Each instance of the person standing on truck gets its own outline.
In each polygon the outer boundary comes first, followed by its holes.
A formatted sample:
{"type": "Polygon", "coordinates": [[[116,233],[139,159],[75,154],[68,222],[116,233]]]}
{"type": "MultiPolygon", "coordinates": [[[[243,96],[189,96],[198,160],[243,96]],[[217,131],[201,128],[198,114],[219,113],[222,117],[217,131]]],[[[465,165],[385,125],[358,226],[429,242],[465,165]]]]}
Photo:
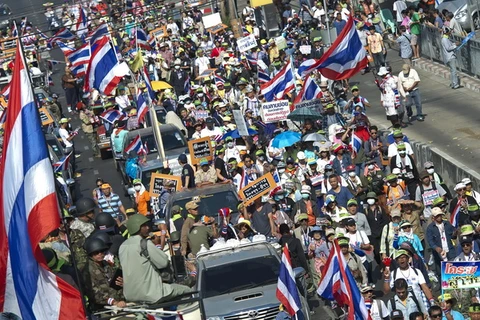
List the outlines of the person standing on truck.
{"type": "Polygon", "coordinates": [[[182,230],[184,219],[181,213],[182,213],[182,209],[179,205],[174,205],[170,210],[170,215],[171,217],[169,222],[170,222],[169,226],[170,234],[171,234],[176,231],[179,232],[182,230]]]}
{"type": "Polygon", "coordinates": [[[72,169],[75,170],[75,150],[73,142],[73,139],[77,136],[78,132],[76,131],[71,132],[73,133],[69,133],[67,129],[70,121],[72,119],[62,118],[59,122],[60,128],[58,129],[58,133],[65,147],[64,151],[66,156],[72,153],[71,157],[70,158],[70,162],[72,165],[72,169]]]}
{"type": "Polygon", "coordinates": [[[78,100],[78,94],[76,84],[76,80],[71,71],[69,67],[65,67],[65,73],[62,77],[62,86],[65,92],[65,94],[67,105],[68,112],[72,112],[72,106],[75,106],[78,100]]]}
{"type": "Polygon", "coordinates": [[[187,157],[185,154],[181,154],[178,158],[178,163],[183,167],[182,170],[181,179],[182,185],[182,189],[195,188],[195,178],[194,171],[192,167],[188,162],[187,157]]]}
{"type": "Polygon", "coordinates": [[[186,256],[187,255],[188,243],[188,235],[190,231],[193,226],[197,221],[197,220],[199,216],[198,211],[199,203],[194,201],[190,201],[186,203],[187,217],[183,223],[181,231],[181,252],[182,256],[186,256]]]}
{"type": "Polygon", "coordinates": [[[114,156],[119,156],[123,153],[124,149],[124,138],[128,133],[129,131],[124,128],[126,124],[125,120],[120,120],[116,122],[115,123],[115,128],[112,132],[110,137],[111,141],[112,149],[114,152],[114,156]]]}
{"type": "Polygon", "coordinates": [[[94,122],[92,117],[93,117],[92,113],[88,110],[86,110],[85,106],[83,103],[79,103],[78,106],[79,113],[79,117],[82,123],[82,130],[87,137],[90,143],[93,152],[93,156],[98,158],[101,157],[99,148],[98,148],[97,144],[95,131],[93,127],[94,122]]]}

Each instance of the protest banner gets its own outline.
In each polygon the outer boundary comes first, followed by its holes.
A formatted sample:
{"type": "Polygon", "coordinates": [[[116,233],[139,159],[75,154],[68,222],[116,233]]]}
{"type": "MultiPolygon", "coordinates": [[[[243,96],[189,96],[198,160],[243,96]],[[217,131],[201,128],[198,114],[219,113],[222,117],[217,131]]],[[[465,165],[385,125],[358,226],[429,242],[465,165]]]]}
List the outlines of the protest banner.
{"type": "Polygon", "coordinates": [[[195,111],[195,117],[197,120],[204,119],[208,118],[209,116],[209,115],[208,111],[202,110],[197,110],[199,111],[195,111]]]}
{"type": "Polygon", "coordinates": [[[202,21],[205,29],[208,29],[222,24],[220,13],[213,13],[213,14],[202,16],[202,21]]]}
{"type": "Polygon", "coordinates": [[[262,103],[261,110],[261,115],[264,122],[267,123],[282,121],[286,120],[288,115],[290,112],[290,108],[288,100],[280,100],[264,103],[262,103]]]}
{"type": "Polygon", "coordinates": [[[321,107],[321,103],[319,99],[312,99],[314,100],[309,100],[303,101],[299,103],[295,104],[295,109],[299,109],[301,108],[308,107],[314,109],[322,108],[321,107]]]}
{"type": "Polygon", "coordinates": [[[201,139],[192,140],[188,141],[188,146],[190,155],[191,163],[194,164],[198,164],[200,159],[205,158],[210,161],[213,159],[213,155],[214,151],[212,146],[210,137],[199,138],[201,139]]]}
{"type": "Polygon", "coordinates": [[[252,33],[251,35],[237,39],[237,43],[238,49],[240,52],[244,52],[257,46],[257,42],[254,35],[252,33]]]}
{"type": "Polygon", "coordinates": [[[237,126],[237,129],[241,137],[242,136],[249,136],[248,131],[248,130],[245,119],[241,110],[233,110],[233,114],[235,122],[237,126]]]}
{"type": "Polygon", "coordinates": [[[467,262],[463,261],[456,262],[446,261],[441,261],[441,286],[442,290],[455,289],[459,289],[476,288],[480,287],[480,261],[471,261],[467,262]]]}
{"type": "Polygon", "coordinates": [[[282,36],[278,36],[280,37],[275,38],[275,43],[279,50],[283,50],[283,49],[287,48],[287,44],[286,39],[282,36]]]}
{"type": "Polygon", "coordinates": [[[167,182],[173,182],[175,187],[175,191],[179,191],[181,187],[181,178],[180,176],[168,175],[164,174],[152,173],[150,180],[149,192],[151,196],[156,197],[160,195],[164,186],[167,185],[167,182]]]}
{"type": "Polygon", "coordinates": [[[274,179],[271,173],[268,173],[250,183],[239,191],[239,195],[242,200],[244,205],[246,206],[250,204],[258,198],[269,192],[277,186],[277,184],[274,179]]]}
{"type": "Polygon", "coordinates": [[[309,55],[311,52],[311,45],[303,45],[299,47],[299,51],[303,54],[305,55],[309,55]]]}
{"type": "Polygon", "coordinates": [[[258,7],[273,3],[273,0],[251,0],[251,6],[254,7],[258,7]]]}

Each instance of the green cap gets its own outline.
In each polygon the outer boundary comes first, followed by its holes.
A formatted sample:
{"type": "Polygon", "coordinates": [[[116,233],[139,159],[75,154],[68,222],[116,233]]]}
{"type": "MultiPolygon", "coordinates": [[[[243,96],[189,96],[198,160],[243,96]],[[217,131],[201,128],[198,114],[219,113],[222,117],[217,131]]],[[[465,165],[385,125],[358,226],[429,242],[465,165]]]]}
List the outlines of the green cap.
{"type": "Polygon", "coordinates": [[[403,143],[399,143],[401,144],[397,144],[397,150],[400,151],[405,151],[406,149],[406,145],[403,143]]]}
{"type": "Polygon", "coordinates": [[[208,165],[209,163],[207,159],[205,158],[201,158],[199,162],[200,166],[208,165]]]}
{"type": "Polygon", "coordinates": [[[141,179],[134,179],[133,181],[133,185],[140,184],[141,184],[141,179]]]}
{"type": "Polygon", "coordinates": [[[256,156],[265,155],[265,152],[262,150],[257,150],[255,153],[256,156]]]}
{"type": "Polygon", "coordinates": [[[438,197],[434,199],[432,203],[432,206],[435,207],[445,203],[445,201],[443,197],[438,197]]]}
{"type": "Polygon", "coordinates": [[[358,206],[358,202],[354,199],[353,198],[349,200],[348,199],[347,206],[348,207],[349,207],[353,205],[358,206]]]}
{"type": "Polygon", "coordinates": [[[360,90],[358,89],[360,88],[356,85],[355,85],[351,87],[351,92],[356,91],[360,90]]]}
{"type": "Polygon", "coordinates": [[[471,224],[467,224],[462,226],[461,225],[460,231],[461,235],[470,235],[474,233],[474,229],[472,225],[471,224]]]}
{"type": "Polygon", "coordinates": [[[339,239],[338,242],[339,246],[349,246],[349,240],[345,239],[339,239]]]}
{"type": "Polygon", "coordinates": [[[318,42],[322,41],[322,37],[318,36],[320,37],[315,37],[313,40],[313,42],[318,42]]]}
{"type": "Polygon", "coordinates": [[[409,252],[407,250],[401,249],[399,250],[397,250],[395,254],[395,259],[399,258],[400,256],[405,255],[410,256],[409,252]]]}
{"type": "Polygon", "coordinates": [[[386,180],[389,181],[397,180],[398,179],[397,175],[393,174],[390,174],[386,176],[386,180]]]}
{"type": "Polygon", "coordinates": [[[199,100],[195,100],[194,103],[195,106],[197,106],[201,104],[201,101],[199,100]]]}
{"type": "Polygon", "coordinates": [[[393,136],[394,138],[398,138],[403,137],[403,134],[401,130],[398,129],[393,131],[393,136]]]}
{"type": "Polygon", "coordinates": [[[368,192],[366,196],[367,199],[378,199],[377,194],[374,192],[368,192]]]}

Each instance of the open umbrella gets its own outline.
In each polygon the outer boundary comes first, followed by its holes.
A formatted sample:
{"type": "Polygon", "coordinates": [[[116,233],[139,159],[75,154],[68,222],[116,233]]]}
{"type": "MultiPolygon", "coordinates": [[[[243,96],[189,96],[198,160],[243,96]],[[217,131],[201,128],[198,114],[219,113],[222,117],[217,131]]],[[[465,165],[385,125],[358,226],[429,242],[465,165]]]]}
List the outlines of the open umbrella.
{"type": "Polygon", "coordinates": [[[324,135],[317,133],[310,133],[303,136],[302,141],[311,141],[315,142],[320,141],[327,141],[326,137],[324,135]]]}
{"type": "MultiPolygon", "coordinates": [[[[222,140],[226,139],[227,137],[231,137],[234,139],[241,138],[240,134],[239,133],[238,129],[234,129],[236,130],[229,131],[225,133],[222,137],[222,140]]],[[[251,136],[257,134],[258,132],[252,129],[248,128],[248,134],[251,136]]]]}
{"type": "Polygon", "coordinates": [[[155,91],[166,89],[171,89],[172,87],[171,85],[164,81],[153,81],[151,82],[152,88],[155,91]]]}
{"type": "Polygon", "coordinates": [[[284,132],[279,134],[273,139],[272,143],[272,147],[277,148],[282,148],[291,146],[297,142],[301,140],[301,133],[292,131],[286,131],[284,132]]]}
{"type": "Polygon", "coordinates": [[[308,119],[314,121],[324,118],[323,117],[318,111],[307,107],[303,107],[303,108],[296,109],[291,112],[287,117],[289,120],[296,121],[304,121],[308,119]]]}

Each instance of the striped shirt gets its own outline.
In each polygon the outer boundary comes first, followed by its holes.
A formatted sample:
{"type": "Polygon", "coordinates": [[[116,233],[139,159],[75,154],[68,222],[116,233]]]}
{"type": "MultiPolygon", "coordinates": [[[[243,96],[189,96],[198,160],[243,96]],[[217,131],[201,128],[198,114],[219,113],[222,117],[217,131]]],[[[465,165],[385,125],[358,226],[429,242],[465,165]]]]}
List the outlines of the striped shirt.
{"type": "Polygon", "coordinates": [[[120,213],[119,208],[122,204],[120,198],[117,194],[111,193],[109,198],[104,195],[98,198],[98,205],[100,209],[104,212],[109,213],[114,218],[116,218],[119,213],[120,213]]]}

